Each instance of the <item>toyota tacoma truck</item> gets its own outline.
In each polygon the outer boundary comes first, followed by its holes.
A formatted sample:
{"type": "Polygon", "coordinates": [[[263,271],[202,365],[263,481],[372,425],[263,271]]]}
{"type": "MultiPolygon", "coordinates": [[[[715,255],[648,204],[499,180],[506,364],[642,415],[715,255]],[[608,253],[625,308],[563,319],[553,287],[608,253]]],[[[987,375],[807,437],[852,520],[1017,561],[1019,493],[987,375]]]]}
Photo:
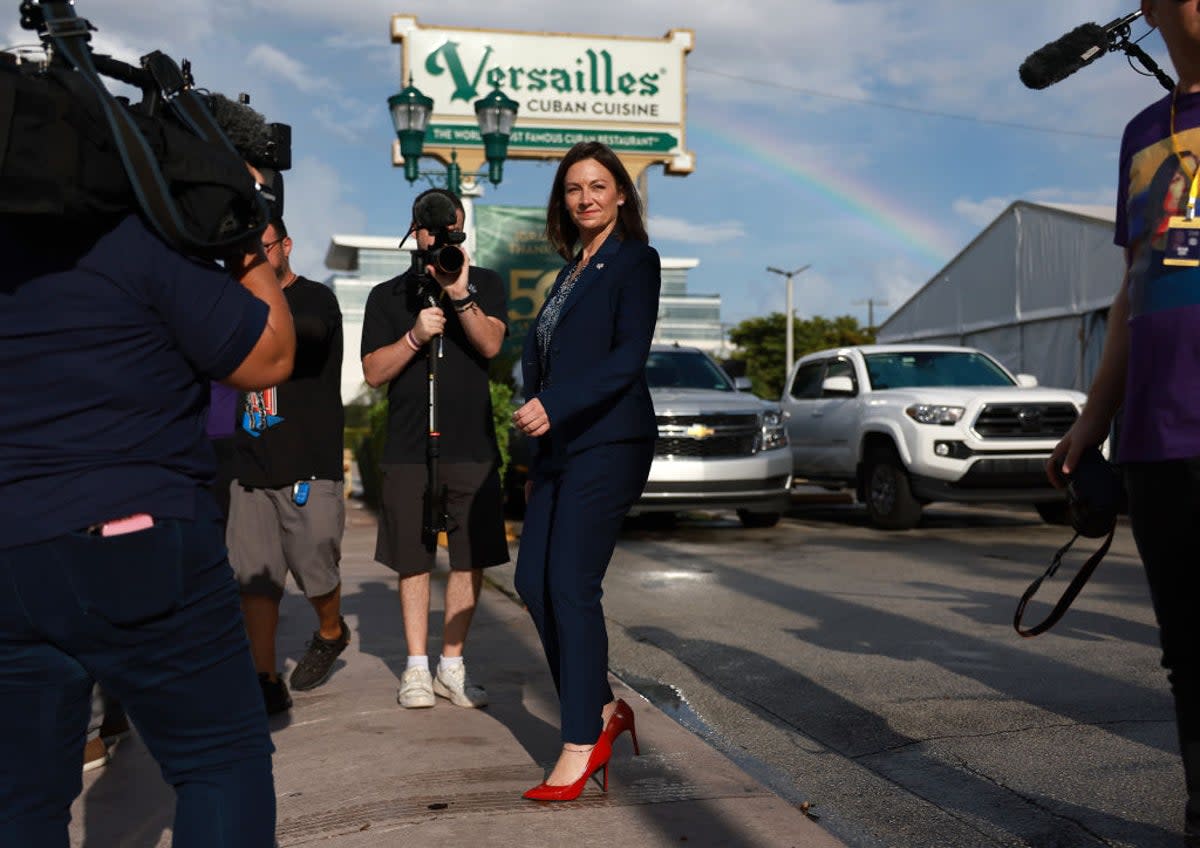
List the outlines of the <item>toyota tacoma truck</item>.
{"type": "Polygon", "coordinates": [[[781,396],[796,478],[831,488],[852,488],[876,527],[906,530],[919,522],[923,506],[933,501],[1026,503],[1034,506],[1044,520],[1055,524],[1065,521],[1064,495],[1049,484],[1043,465],[1057,442],[1074,423],[1087,397],[1078,391],[1038,387],[1035,376],[1011,373],[985,352],[973,348],[931,345],[870,345],[826,350],[804,356],[792,368],[781,396]]]}

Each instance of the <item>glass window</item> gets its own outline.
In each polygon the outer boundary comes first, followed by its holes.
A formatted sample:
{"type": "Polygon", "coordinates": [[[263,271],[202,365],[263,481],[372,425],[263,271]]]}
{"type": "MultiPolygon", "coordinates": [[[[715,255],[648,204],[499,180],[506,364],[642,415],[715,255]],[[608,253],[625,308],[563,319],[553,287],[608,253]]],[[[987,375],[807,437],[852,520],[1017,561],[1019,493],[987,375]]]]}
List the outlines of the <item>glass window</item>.
{"type": "Polygon", "coordinates": [[[821,390],[821,384],[825,368],[825,360],[804,364],[799,368],[791,385],[790,394],[794,399],[813,399],[819,397],[821,390]]]}
{"type": "Polygon", "coordinates": [[[982,353],[953,351],[900,351],[896,352],[870,354],[865,357],[869,381],[873,389],[955,386],[973,387],[982,386],[1013,386],[1014,381],[1000,365],[982,353]]]}
{"type": "Polygon", "coordinates": [[[733,385],[724,372],[706,355],[700,352],[679,350],[681,351],[651,351],[645,369],[650,388],[673,388],[733,391],[733,385]]]}

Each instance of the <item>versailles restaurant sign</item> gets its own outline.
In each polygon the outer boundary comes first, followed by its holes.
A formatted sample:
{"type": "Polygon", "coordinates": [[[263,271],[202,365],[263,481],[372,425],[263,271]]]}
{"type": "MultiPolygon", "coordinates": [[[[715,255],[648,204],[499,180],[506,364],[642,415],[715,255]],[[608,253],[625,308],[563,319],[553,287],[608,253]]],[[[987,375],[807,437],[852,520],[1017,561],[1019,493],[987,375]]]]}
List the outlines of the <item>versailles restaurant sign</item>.
{"type": "Polygon", "coordinates": [[[402,44],[402,81],[411,83],[435,101],[426,137],[426,152],[445,160],[453,148],[465,165],[482,156],[482,144],[474,112],[474,102],[497,88],[520,104],[509,146],[509,158],[557,159],[579,140],[600,140],[636,164],[665,163],[667,173],[684,174],[692,172],[695,158],[686,149],[686,58],[694,41],[690,30],[672,30],[661,39],[422,27],[413,16],[395,15],[391,22],[391,41],[402,44]]]}

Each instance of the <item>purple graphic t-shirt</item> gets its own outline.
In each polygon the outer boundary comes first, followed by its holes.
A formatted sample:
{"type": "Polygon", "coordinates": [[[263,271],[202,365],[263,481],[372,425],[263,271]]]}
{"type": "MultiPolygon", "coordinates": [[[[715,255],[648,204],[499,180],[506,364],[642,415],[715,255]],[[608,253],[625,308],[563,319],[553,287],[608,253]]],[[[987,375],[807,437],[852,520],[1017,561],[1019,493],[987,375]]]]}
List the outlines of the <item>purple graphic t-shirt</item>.
{"type": "Polygon", "coordinates": [[[1124,408],[1118,447],[1118,462],[1155,461],[1200,456],[1200,267],[1164,265],[1170,217],[1185,214],[1191,181],[1200,165],[1200,93],[1179,96],[1176,105],[1174,142],[1171,136],[1172,94],[1145,109],[1127,124],[1121,145],[1115,243],[1127,249],[1129,257],[1130,345],[1124,408]]]}

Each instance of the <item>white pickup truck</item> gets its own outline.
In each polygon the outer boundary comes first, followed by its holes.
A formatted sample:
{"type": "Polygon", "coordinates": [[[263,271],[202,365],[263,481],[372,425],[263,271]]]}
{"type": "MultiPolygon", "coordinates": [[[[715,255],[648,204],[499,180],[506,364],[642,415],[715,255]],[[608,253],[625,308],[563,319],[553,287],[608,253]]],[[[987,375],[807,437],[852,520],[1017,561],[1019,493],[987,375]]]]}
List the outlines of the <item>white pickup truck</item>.
{"type": "Polygon", "coordinates": [[[853,488],[875,526],[887,529],[909,529],[919,521],[923,505],[935,501],[1032,503],[1046,522],[1061,523],[1066,516],[1063,494],[1048,484],[1043,465],[1055,444],[1076,419],[1087,397],[1077,391],[1037,387],[1037,379],[1025,374],[1014,375],[985,353],[971,348],[928,345],[874,345],[833,349],[810,354],[797,361],[789,375],[781,398],[793,457],[793,476],[821,485],[853,488]]]}

